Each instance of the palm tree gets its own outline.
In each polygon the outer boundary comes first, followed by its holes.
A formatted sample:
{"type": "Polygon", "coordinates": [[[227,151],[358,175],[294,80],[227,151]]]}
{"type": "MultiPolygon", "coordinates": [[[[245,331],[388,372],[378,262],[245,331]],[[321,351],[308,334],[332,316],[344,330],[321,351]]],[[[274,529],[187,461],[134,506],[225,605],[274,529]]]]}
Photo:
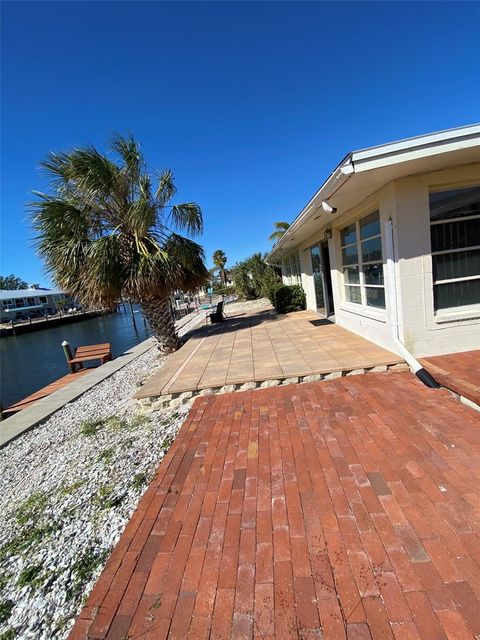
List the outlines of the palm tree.
{"type": "Polygon", "coordinates": [[[41,164],[51,178],[51,193],[34,192],[38,199],[31,206],[37,248],[54,280],[65,291],[88,306],[112,308],[122,297],[139,302],[162,351],[171,352],[179,346],[170,304],[170,295],[175,289],[191,290],[203,284],[208,278],[203,249],[199,244],[177,232],[183,231],[192,236],[199,234],[203,229],[202,211],[196,203],[170,204],[176,192],[172,171],[166,170],[157,175],[155,187],[147,171],[145,160],[135,139],[116,134],[110,144],[113,160],[90,146],[75,149],[67,153],[50,153],[41,164]]]}
{"type": "Polygon", "coordinates": [[[275,231],[269,236],[269,240],[275,241],[275,242],[281,238],[285,233],[289,227],[290,225],[289,223],[282,221],[274,223],[275,231]]]}
{"type": "Polygon", "coordinates": [[[215,266],[219,271],[222,284],[226,285],[226,273],[224,268],[227,261],[227,257],[223,250],[218,249],[213,254],[213,261],[215,266]]]}

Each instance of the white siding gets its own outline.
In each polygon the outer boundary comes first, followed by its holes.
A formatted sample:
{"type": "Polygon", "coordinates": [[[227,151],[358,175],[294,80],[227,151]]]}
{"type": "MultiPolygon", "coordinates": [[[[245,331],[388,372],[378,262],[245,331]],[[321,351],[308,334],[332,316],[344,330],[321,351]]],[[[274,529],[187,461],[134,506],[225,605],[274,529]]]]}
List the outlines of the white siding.
{"type": "MultiPolygon", "coordinates": [[[[338,212],[332,220],[332,238],[329,242],[332,281],[336,323],[386,348],[395,351],[391,334],[389,300],[389,283],[386,268],[385,223],[390,217],[393,223],[396,264],[396,279],[399,334],[406,347],[416,356],[437,355],[480,348],[480,307],[456,316],[445,313],[435,315],[433,305],[432,261],[430,253],[429,188],[468,186],[480,183],[480,164],[472,164],[440,171],[404,178],[382,188],[349,211],[338,212]],[[377,208],[380,213],[385,281],[386,309],[382,310],[345,302],[341,260],[340,229],[368,214],[377,208]]],[[[302,282],[307,298],[307,308],[316,310],[309,247],[323,239],[325,228],[320,228],[298,247],[302,266],[302,282]]]]}

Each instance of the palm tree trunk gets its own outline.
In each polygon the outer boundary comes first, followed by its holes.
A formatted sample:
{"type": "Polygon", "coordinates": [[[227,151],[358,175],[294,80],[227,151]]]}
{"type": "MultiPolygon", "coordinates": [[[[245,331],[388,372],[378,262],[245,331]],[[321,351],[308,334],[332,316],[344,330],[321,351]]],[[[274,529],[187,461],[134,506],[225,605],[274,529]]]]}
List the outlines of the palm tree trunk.
{"type": "Polygon", "coordinates": [[[158,341],[160,350],[165,353],[171,353],[179,348],[180,342],[176,331],[174,318],[172,312],[169,297],[162,299],[143,301],[141,303],[142,311],[149,324],[154,336],[158,341]]]}

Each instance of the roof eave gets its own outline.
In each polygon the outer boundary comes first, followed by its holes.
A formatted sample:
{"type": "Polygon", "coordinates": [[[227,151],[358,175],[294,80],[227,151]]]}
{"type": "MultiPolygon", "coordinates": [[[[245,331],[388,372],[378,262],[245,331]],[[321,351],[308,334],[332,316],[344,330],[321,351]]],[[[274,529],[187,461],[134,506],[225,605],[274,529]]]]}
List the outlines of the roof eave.
{"type": "Polygon", "coordinates": [[[280,255],[276,258],[276,254],[281,254],[287,244],[292,238],[296,230],[300,228],[317,210],[321,202],[333,196],[353,174],[376,169],[393,164],[406,162],[423,157],[480,145],[480,123],[452,129],[446,130],[352,152],[345,157],[314,195],[294,220],[289,228],[279,241],[273,247],[267,256],[267,262],[278,262],[280,255]]]}

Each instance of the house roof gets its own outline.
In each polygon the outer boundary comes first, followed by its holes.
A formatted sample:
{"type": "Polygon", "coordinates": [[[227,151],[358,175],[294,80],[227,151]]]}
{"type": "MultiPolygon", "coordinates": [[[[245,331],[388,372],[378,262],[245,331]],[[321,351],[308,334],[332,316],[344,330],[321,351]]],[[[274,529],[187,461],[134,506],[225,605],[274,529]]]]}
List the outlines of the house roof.
{"type": "Polygon", "coordinates": [[[438,170],[451,166],[480,161],[480,123],[427,134],[354,151],[346,155],[293,221],[288,230],[274,246],[267,257],[267,261],[274,263],[314,232],[332,222],[332,215],[323,210],[321,203],[325,201],[340,212],[345,211],[356,205],[381,187],[394,180],[419,173],[438,170]]]}
{"type": "Polygon", "coordinates": [[[62,294],[63,292],[58,289],[32,289],[28,289],[8,290],[0,290],[0,300],[11,299],[16,299],[30,297],[46,296],[51,295],[62,294]]]}

